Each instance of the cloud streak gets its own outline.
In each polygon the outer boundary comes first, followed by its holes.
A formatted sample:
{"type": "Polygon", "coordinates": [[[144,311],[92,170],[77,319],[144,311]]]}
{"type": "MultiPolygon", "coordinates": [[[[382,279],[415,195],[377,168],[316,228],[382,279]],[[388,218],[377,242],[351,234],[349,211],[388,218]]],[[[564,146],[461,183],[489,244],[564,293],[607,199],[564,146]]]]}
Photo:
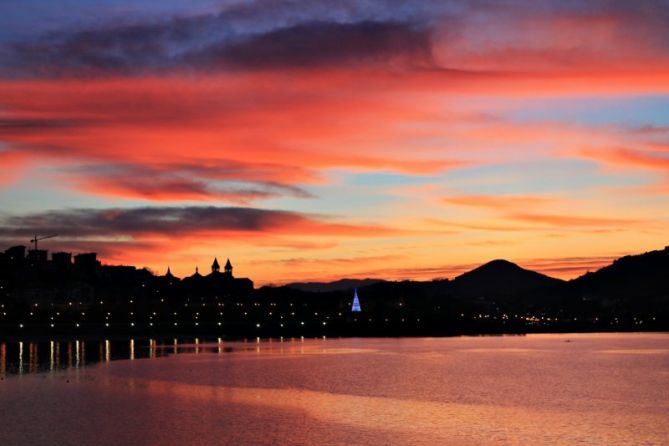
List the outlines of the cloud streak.
{"type": "Polygon", "coordinates": [[[525,195],[520,196],[516,195],[459,195],[442,198],[444,202],[457,205],[497,210],[504,209],[521,209],[554,203],[557,199],[549,197],[525,195]]]}
{"type": "Polygon", "coordinates": [[[582,153],[586,156],[603,163],[618,166],[639,168],[669,172],[669,151],[623,148],[611,148],[603,150],[583,149],[582,153]]]}
{"type": "MultiPolygon", "coordinates": [[[[280,178],[289,176],[291,172],[284,172],[276,166],[264,166],[220,160],[216,162],[211,161],[207,164],[166,164],[144,165],[140,164],[100,165],[79,166],[67,169],[64,173],[65,181],[69,176],[74,178],[75,186],[99,195],[146,199],[156,201],[199,200],[203,201],[222,200],[228,202],[243,204],[258,200],[282,196],[289,196],[299,198],[316,198],[302,188],[276,181],[280,178]]],[[[294,168],[292,172],[292,181],[300,170],[294,168]]]]}
{"type": "Polygon", "coordinates": [[[363,22],[351,23],[313,22],[277,30],[228,46],[212,45],[203,50],[184,56],[184,61],[190,66],[210,68],[249,69],[270,69],[298,67],[354,66],[360,64],[388,63],[397,62],[428,66],[432,66],[429,32],[420,27],[404,23],[363,22]]]}
{"type": "Polygon", "coordinates": [[[617,218],[594,216],[588,216],[568,214],[554,214],[522,213],[518,212],[508,216],[509,219],[521,222],[545,225],[564,227],[628,227],[636,225],[641,225],[648,222],[644,220],[637,219],[617,218]]]}
{"type": "Polygon", "coordinates": [[[213,43],[195,24],[215,19],[199,17],[178,19],[166,24],[123,26],[102,30],[88,30],[52,36],[41,41],[17,43],[11,46],[4,64],[4,75],[48,77],[129,75],[147,73],[165,73],[171,71],[191,71],[270,69],[297,67],[354,66],[361,63],[374,64],[401,61],[431,66],[431,45],[428,31],[419,26],[398,22],[383,22],[365,21],[353,23],[321,22],[309,22],[272,30],[262,34],[243,36],[226,36],[213,43]]]}
{"type": "Polygon", "coordinates": [[[324,217],[306,215],[295,212],[249,208],[205,206],[192,206],[190,207],[152,207],[60,210],[17,216],[4,216],[0,228],[0,237],[7,238],[19,237],[27,234],[47,232],[56,233],[63,237],[81,238],[86,237],[132,237],[151,235],[172,238],[209,233],[272,233],[351,236],[356,237],[380,236],[396,233],[396,230],[380,226],[347,224],[329,220],[324,217]]]}

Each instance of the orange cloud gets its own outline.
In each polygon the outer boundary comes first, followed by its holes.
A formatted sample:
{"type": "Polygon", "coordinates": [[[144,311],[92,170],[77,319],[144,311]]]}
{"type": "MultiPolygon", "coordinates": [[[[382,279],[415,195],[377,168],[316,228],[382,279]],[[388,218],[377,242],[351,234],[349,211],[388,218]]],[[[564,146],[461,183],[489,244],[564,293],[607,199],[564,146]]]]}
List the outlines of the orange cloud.
{"type": "Polygon", "coordinates": [[[26,157],[20,153],[12,151],[4,151],[0,150],[0,187],[7,186],[14,182],[16,179],[20,178],[22,169],[26,164],[26,157]]]}
{"type": "Polygon", "coordinates": [[[518,213],[514,213],[507,216],[509,219],[522,222],[564,227],[605,227],[618,226],[627,227],[633,225],[648,224],[647,220],[618,218],[591,216],[561,215],[553,214],[518,213]]]}
{"type": "Polygon", "coordinates": [[[290,94],[279,90],[263,91],[262,83],[281,81],[273,77],[228,75],[217,78],[206,77],[197,82],[180,78],[124,79],[73,81],[0,82],[3,103],[13,116],[0,131],[0,137],[12,152],[31,158],[37,162],[41,159],[84,168],[67,170],[67,176],[80,180],[86,191],[131,198],[163,199],[228,199],[243,201],[268,195],[267,188],[293,195],[308,195],[290,187],[323,182],[322,170],[340,167],[362,170],[389,170],[414,175],[430,174],[461,165],[460,161],[432,155],[404,156],[386,145],[405,130],[392,128],[400,121],[421,119],[425,112],[413,107],[389,107],[384,98],[350,97],[332,98],[326,91],[312,91],[307,87],[297,88],[290,94]],[[199,182],[217,181],[262,183],[263,189],[245,187],[250,193],[207,192],[199,182]],[[126,167],[132,175],[101,169],[97,165],[126,167]],[[142,173],[157,180],[155,186],[141,178],[142,173]],[[184,180],[183,171],[196,175],[184,180]],[[161,183],[166,187],[155,191],[161,183]]]}
{"type": "Polygon", "coordinates": [[[653,151],[625,148],[611,148],[603,150],[585,149],[580,152],[585,156],[600,162],[625,167],[641,168],[665,171],[669,173],[669,157],[662,155],[662,146],[655,146],[660,151],[653,151]]]}
{"type": "Polygon", "coordinates": [[[531,259],[522,262],[524,267],[530,269],[555,277],[566,279],[571,279],[591,271],[595,271],[612,263],[617,258],[627,254],[622,254],[613,256],[571,257],[540,259],[531,259]]]}
{"type": "Polygon", "coordinates": [[[459,196],[453,196],[442,198],[445,202],[458,205],[493,209],[497,210],[502,209],[514,209],[532,207],[539,205],[548,204],[556,201],[555,198],[541,196],[525,195],[511,195],[507,196],[497,195],[461,195],[459,196]]]}

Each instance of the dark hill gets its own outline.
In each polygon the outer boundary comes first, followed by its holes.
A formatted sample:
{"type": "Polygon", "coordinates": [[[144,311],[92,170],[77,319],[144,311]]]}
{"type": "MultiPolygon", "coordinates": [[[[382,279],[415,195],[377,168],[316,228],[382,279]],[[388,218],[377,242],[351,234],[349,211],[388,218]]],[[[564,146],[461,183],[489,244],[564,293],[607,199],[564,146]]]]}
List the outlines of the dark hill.
{"type": "Polygon", "coordinates": [[[506,260],[494,260],[457,277],[451,282],[452,290],[456,295],[467,296],[518,296],[523,295],[533,290],[547,289],[565,283],[561,280],[554,278],[526,269],[506,260]]]}
{"type": "Polygon", "coordinates": [[[368,278],[364,279],[342,279],[332,282],[312,282],[292,283],[285,285],[286,287],[308,292],[321,292],[344,291],[380,283],[385,281],[380,279],[375,279],[368,278]]]}
{"type": "Polygon", "coordinates": [[[665,247],[664,250],[651,251],[643,254],[626,256],[615,260],[612,264],[592,273],[588,273],[576,279],[572,280],[569,284],[572,291],[587,299],[612,301],[617,300],[634,301],[638,303],[651,300],[669,302],[669,247],[665,247]]]}

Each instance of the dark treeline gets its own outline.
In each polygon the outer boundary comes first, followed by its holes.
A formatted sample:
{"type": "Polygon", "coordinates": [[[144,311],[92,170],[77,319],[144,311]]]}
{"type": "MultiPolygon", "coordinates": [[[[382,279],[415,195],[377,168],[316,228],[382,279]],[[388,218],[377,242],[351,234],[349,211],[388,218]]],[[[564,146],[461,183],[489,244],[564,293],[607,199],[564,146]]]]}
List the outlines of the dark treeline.
{"type": "Polygon", "coordinates": [[[195,334],[236,337],[323,336],[393,336],[578,331],[667,330],[669,325],[669,248],[619,259],[609,266],[570,281],[564,281],[527,270],[507,261],[496,260],[451,280],[415,281],[348,280],[330,284],[299,284],[255,289],[251,280],[234,277],[231,263],[227,261],[222,271],[216,259],[207,275],[197,273],[185,278],[177,278],[168,271],[164,276],[130,266],[101,265],[93,253],[80,254],[73,257],[68,253],[55,253],[48,260],[46,251],[26,251],[25,247],[13,247],[0,254],[0,336],[41,336],[176,335],[195,334]],[[351,311],[355,286],[358,293],[361,312],[351,311]]]}

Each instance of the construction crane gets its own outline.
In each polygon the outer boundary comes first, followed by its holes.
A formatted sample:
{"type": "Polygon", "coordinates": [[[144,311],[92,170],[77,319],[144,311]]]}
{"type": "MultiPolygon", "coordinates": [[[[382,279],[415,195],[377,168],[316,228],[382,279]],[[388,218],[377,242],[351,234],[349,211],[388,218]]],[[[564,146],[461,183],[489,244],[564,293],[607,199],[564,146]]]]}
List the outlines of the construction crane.
{"type": "Polygon", "coordinates": [[[32,242],[34,247],[33,249],[37,252],[38,245],[38,241],[39,241],[52,238],[57,237],[57,234],[55,234],[44,236],[39,236],[35,234],[33,239],[30,240],[31,244],[32,242]]]}

